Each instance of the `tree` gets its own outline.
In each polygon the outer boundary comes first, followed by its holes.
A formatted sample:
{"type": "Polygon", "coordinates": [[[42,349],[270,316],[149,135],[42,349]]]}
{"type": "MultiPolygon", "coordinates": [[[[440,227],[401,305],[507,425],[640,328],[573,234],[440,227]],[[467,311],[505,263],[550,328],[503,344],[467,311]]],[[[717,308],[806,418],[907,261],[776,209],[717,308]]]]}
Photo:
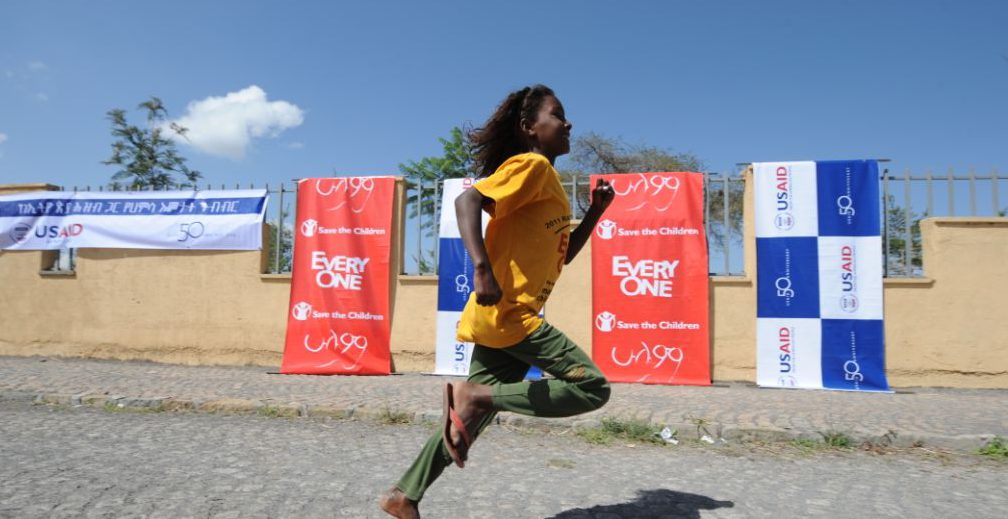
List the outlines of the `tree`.
{"type": "MultiPolygon", "coordinates": [[[[560,174],[569,183],[573,176],[578,176],[577,205],[573,210],[577,216],[583,215],[588,206],[591,187],[587,175],[600,174],[647,172],[669,172],[680,171],[701,172],[705,170],[704,161],[689,153],[679,153],[649,145],[632,145],[618,139],[591,132],[575,139],[568,160],[573,166],[560,174]]],[[[727,182],[728,202],[728,228],[724,229],[724,183],[714,183],[706,189],[710,200],[706,201],[710,210],[709,239],[721,246],[728,246],[732,235],[741,236],[743,217],[743,184],[739,182],[727,182]]]]}
{"type": "MultiPolygon", "coordinates": [[[[112,177],[111,188],[144,189],[160,189],[196,187],[196,183],[202,176],[200,172],[189,168],[185,165],[186,160],[178,152],[173,141],[164,135],[167,112],[161,100],[154,96],[137,106],[146,112],[147,127],[143,128],[128,123],[124,109],[113,109],[107,112],[107,116],[113,126],[111,132],[115,140],[112,144],[112,156],[102,163],[121,167],[112,177]],[[176,180],[177,175],[182,179],[176,180]]],[[[168,130],[184,138],[188,129],[175,123],[169,123],[168,130]]]]}
{"type": "Polygon", "coordinates": [[[890,193],[886,198],[884,244],[887,276],[911,276],[921,274],[922,264],[922,247],[920,221],[928,215],[916,213],[898,205],[894,196],[890,193]],[[910,233],[907,237],[906,226],[908,217],[910,225],[910,233]],[[905,260],[909,256],[909,263],[905,260]]]}
{"type": "MultiPolygon", "coordinates": [[[[445,179],[471,177],[476,176],[472,148],[462,129],[458,127],[452,127],[448,138],[439,138],[444,155],[428,157],[398,165],[406,180],[408,217],[417,219],[422,215],[429,217],[420,221],[421,231],[427,236],[432,236],[439,223],[436,218],[442,208],[437,184],[445,179]]],[[[416,259],[421,272],[433,271],[433,258],[422,253],[416,259]]]]}

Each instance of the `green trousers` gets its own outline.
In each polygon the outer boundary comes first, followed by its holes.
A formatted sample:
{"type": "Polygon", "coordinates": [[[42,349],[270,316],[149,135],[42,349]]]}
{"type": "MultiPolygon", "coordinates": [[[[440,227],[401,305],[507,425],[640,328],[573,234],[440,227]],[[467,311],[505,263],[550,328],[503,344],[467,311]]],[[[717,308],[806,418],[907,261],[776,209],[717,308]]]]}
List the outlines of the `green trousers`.
{"type": "MultiPolygon", "coordinates": [[[[492,386],[494,409],[541,417],[562,417],[575,415],[598,409],[609,400],[610,386],[598,368],[580,348],[560,331],[545,322],[542,326],[516,345],[501,349],[475,345],[472,354],[468,381],[492,386]],[[523,380],[531,364],[555,378],[536,381],[523,380]]],[[[426,442],[417,458],[396,485],[410,499],[419,501],[427,489],[452,462],[439,429],[426,442]]],[[[497,412],[493,412],[484,417],[478,427],[476,435],[492,422],[497,412]]]]}

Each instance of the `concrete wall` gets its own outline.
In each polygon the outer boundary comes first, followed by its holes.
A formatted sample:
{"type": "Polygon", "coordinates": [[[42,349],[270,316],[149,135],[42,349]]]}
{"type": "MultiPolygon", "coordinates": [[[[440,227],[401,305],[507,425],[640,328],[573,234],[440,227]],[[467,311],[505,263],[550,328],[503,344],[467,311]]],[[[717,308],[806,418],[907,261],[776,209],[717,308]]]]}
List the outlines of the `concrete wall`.
{"type": "MultiPolygon", "coordinates": [[[[75,273],[69,275],[40,272],[44,252],[0,252],[0,355],[58,355],[126,359],[142,359],[189,364],[253,364],[278,367],[282,353],[289,292],[290,276],[261,274],[269,253],[80,249],[75,273]]],[[[1003,333],[1008,315],[1001,298],[1008,292],[1008,279],[1001,266],[1008,253],[1008,218],[931,218],[922,222],[925,278],[886,280],[884,284],[888,375],[893,386],[1008,387],[1008,337],[1003,333]]],[[[755,283],[750,277],[711,277],[712,374],[715,380],[755,380],[755,283]]],[[[437,277],[400,276],[390,289],[393,299],[392,340],[393,366],[398,371],[432,371],[436,315],[437,277]]],[[[565,270],[547,306],[547,318],[590,352],[590,243],[565,270]]],[[[751,274],[755,264],[751,195],[747,185],[745,268],[751,274]]],[[[394,234],[394,258],[402,257],[402,235],[394,234]]],[[[394,221],[404,222],[400,206],[394,221]]],[[[401,269],[396,259],[392,271],[401,269]]]]}

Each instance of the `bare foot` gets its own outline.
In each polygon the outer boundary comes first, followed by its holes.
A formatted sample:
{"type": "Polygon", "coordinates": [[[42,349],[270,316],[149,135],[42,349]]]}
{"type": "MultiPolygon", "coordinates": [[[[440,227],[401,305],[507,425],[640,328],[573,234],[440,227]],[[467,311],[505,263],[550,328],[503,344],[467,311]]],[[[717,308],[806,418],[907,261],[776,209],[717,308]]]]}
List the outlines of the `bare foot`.
{"type": "Polygon", "coordinates": [[[419,519],[420,517],[417,507],[417,503],[407,498],[402,491],[394,487],[383,493],[380,499],[379,504],[383,511],[394,517],[401,519],[419,519]]]}
{"type": "MultiPolygon", "coordinates": [[[[472,427],[489,412],[493,410],[491,386],[467,382],[452,382],[454,407],[459,417],[472,435],[476,432],[472,427]]],[[[462,433],[452,424],[450,431],[450,438],[460,457],[464,462],[467,458],[467,452],[469,447],[464,440],[462,433]]]]}

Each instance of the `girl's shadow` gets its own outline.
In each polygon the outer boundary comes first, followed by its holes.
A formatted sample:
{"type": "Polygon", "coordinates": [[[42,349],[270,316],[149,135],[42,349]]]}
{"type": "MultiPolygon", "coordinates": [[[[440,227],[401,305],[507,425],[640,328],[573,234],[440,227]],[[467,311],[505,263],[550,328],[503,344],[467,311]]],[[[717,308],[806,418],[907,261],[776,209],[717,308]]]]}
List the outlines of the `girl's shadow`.
{"type": "Polygon", "coordinates": [[[700,510],[709,510],[726,507],[730,508],[734,506],[733,501],[718,501],[705,496],[663,489],[638,491],[638,497],[633,502],[611,505],[600,505],[585,509],[581,508],[566,511],[547,519],[593,519],[597,517],[628,517],[636,519],[667,519],[671,518],[700,519],[700,510]]]}

